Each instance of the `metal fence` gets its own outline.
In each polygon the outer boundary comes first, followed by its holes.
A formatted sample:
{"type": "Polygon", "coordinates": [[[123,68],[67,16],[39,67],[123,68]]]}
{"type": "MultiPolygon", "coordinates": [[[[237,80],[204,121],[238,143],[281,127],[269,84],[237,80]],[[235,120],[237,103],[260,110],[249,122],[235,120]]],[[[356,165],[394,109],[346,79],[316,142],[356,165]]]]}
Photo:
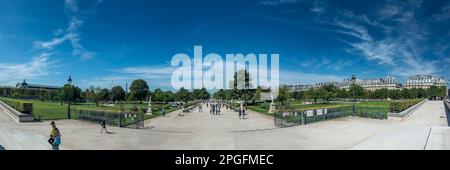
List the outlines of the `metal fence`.
{"type": "Polygon", "coordinates": [[[108,125],[113,126],[121,127],[138,128],[143,128],[144,126],[145,117],[143,113],[122,113],[110,112],[102,111],[82,110],[76,110],[77,114],[77,119],[79,120],[91,122],[100,124],[104,119],[108,125]]]}
{"type": "Polygon", "coordinates": [[[278,112],[274,114],[274,124],[278,127],[288,127],[309,124],[343,117],[352,116],[368,118],[377,119],[387,119],[387,112],[385,109],[365,107],[356,107],[354,113],[352,106],[347,107],[329,108],[324,109],[308,110],[288,111],[284,111],[278,112]]]}

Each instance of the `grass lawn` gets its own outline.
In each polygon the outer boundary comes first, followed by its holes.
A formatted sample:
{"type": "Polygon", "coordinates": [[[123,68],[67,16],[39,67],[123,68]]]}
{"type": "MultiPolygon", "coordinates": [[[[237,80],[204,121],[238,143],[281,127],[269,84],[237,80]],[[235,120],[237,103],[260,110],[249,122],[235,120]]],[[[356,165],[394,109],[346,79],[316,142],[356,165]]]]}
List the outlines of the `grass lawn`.
{"type": "MultiPolygon", "coordinates": [[[[33,103],[33,114],[36,119],[46,120],[50,120],[67,119],[68,105],[66,104],[60,105],[60,103],[54,102],[44,102],[37,100],[26,100],[33,103]]],[[[120,112],[120,106],[111,106],[99,105],[99,107],[96,106],[95,103],[85,103],[81,104],[71,105],[71,114],[72,118],[76,118],[77,116],[76,110],[84,110],[105,111],[120,112]]],[[[161,110],[154,110],[152,115],[145,115],[145,119],[153,118],[161,115],[161,110]]],[[[136,104],[138,111],[140,111],[147,108],[147,104],[136,104]]],[[[125,111],[130,111],[134,104],[125,104],[125,111]]],[[[176,110],[175,108],[171,108],[166,110],[166,114],[172,112],[176,110]]],[[[163,105],[157,104],[153,104],[152,106],[159,109],[163,105]]],[[[11,98],[7,100],[12,100],[11,98]]],[[[19,99],[15,101],[20,101],[19,99]]]]}

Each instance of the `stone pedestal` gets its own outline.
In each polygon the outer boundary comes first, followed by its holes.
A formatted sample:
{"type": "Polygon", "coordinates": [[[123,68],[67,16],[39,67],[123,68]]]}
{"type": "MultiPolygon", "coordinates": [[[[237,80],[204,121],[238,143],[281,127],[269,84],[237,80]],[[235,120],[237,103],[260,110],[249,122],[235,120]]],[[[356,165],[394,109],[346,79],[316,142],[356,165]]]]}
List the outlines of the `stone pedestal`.
{"type": "Polygon", "coordinates": [[[267,113],[275,113],[276,111],[276,107],[275,103],[272,102],[270,105],[269,112],[267,113]]]}
{"type": "Polygon", "coordinates": [[[146,114],[148,115],[152,115],[152,108],[151,103],[148,105],[147,112],[146,114]]]}

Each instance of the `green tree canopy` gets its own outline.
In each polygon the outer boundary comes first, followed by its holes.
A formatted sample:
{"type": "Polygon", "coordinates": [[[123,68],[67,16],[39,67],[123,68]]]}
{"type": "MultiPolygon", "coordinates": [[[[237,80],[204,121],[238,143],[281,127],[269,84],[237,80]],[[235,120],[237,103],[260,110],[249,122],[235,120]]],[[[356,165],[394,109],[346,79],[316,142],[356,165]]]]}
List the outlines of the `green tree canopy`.
{"type": "Polygon", "coordinates": [[[144,100],[145,100],[149,94],[149,87],[146,81],[142,79],[138,79],[133,81],[130,87],[130,92],[132,97],[135,99],[140,101],[141,104],[143,99],[144,100]]]}
{"type": "Polygon", "coordinates": [[[126,97],[126,95],[124,89],[120,86],[116,86],[112,88],[111,93],[111,97],[113,101],[118,101],[116,102],[124,101],[126,97]]]}

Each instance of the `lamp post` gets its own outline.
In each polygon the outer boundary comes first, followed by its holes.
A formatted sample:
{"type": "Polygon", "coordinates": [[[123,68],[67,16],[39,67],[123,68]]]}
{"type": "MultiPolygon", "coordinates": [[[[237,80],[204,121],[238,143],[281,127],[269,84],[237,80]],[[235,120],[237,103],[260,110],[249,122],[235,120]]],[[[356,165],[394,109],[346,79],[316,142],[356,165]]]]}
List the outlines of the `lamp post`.
{"type": "Polygon", "coordinates": [[[70,94],[72,90],[71,83],[72,85],[72,81],[71,76],[69,76],[68,83],[69,87],[68,100],[68,119],[71,119],[71,111],[70,107],[71,103],[71,94],[70,94]]]}
{"type": "Polygon", "coordinates": [[[352,107],[353,116],[355,116],[356,111],[355,104],[355,92],[356,88],[355,85],[356,77],[353,75],[351,79],[352,83],[351,89],[352,88],[353,88],[352,91],[353,98],[352,101],[353,106],[352,107]]]}

